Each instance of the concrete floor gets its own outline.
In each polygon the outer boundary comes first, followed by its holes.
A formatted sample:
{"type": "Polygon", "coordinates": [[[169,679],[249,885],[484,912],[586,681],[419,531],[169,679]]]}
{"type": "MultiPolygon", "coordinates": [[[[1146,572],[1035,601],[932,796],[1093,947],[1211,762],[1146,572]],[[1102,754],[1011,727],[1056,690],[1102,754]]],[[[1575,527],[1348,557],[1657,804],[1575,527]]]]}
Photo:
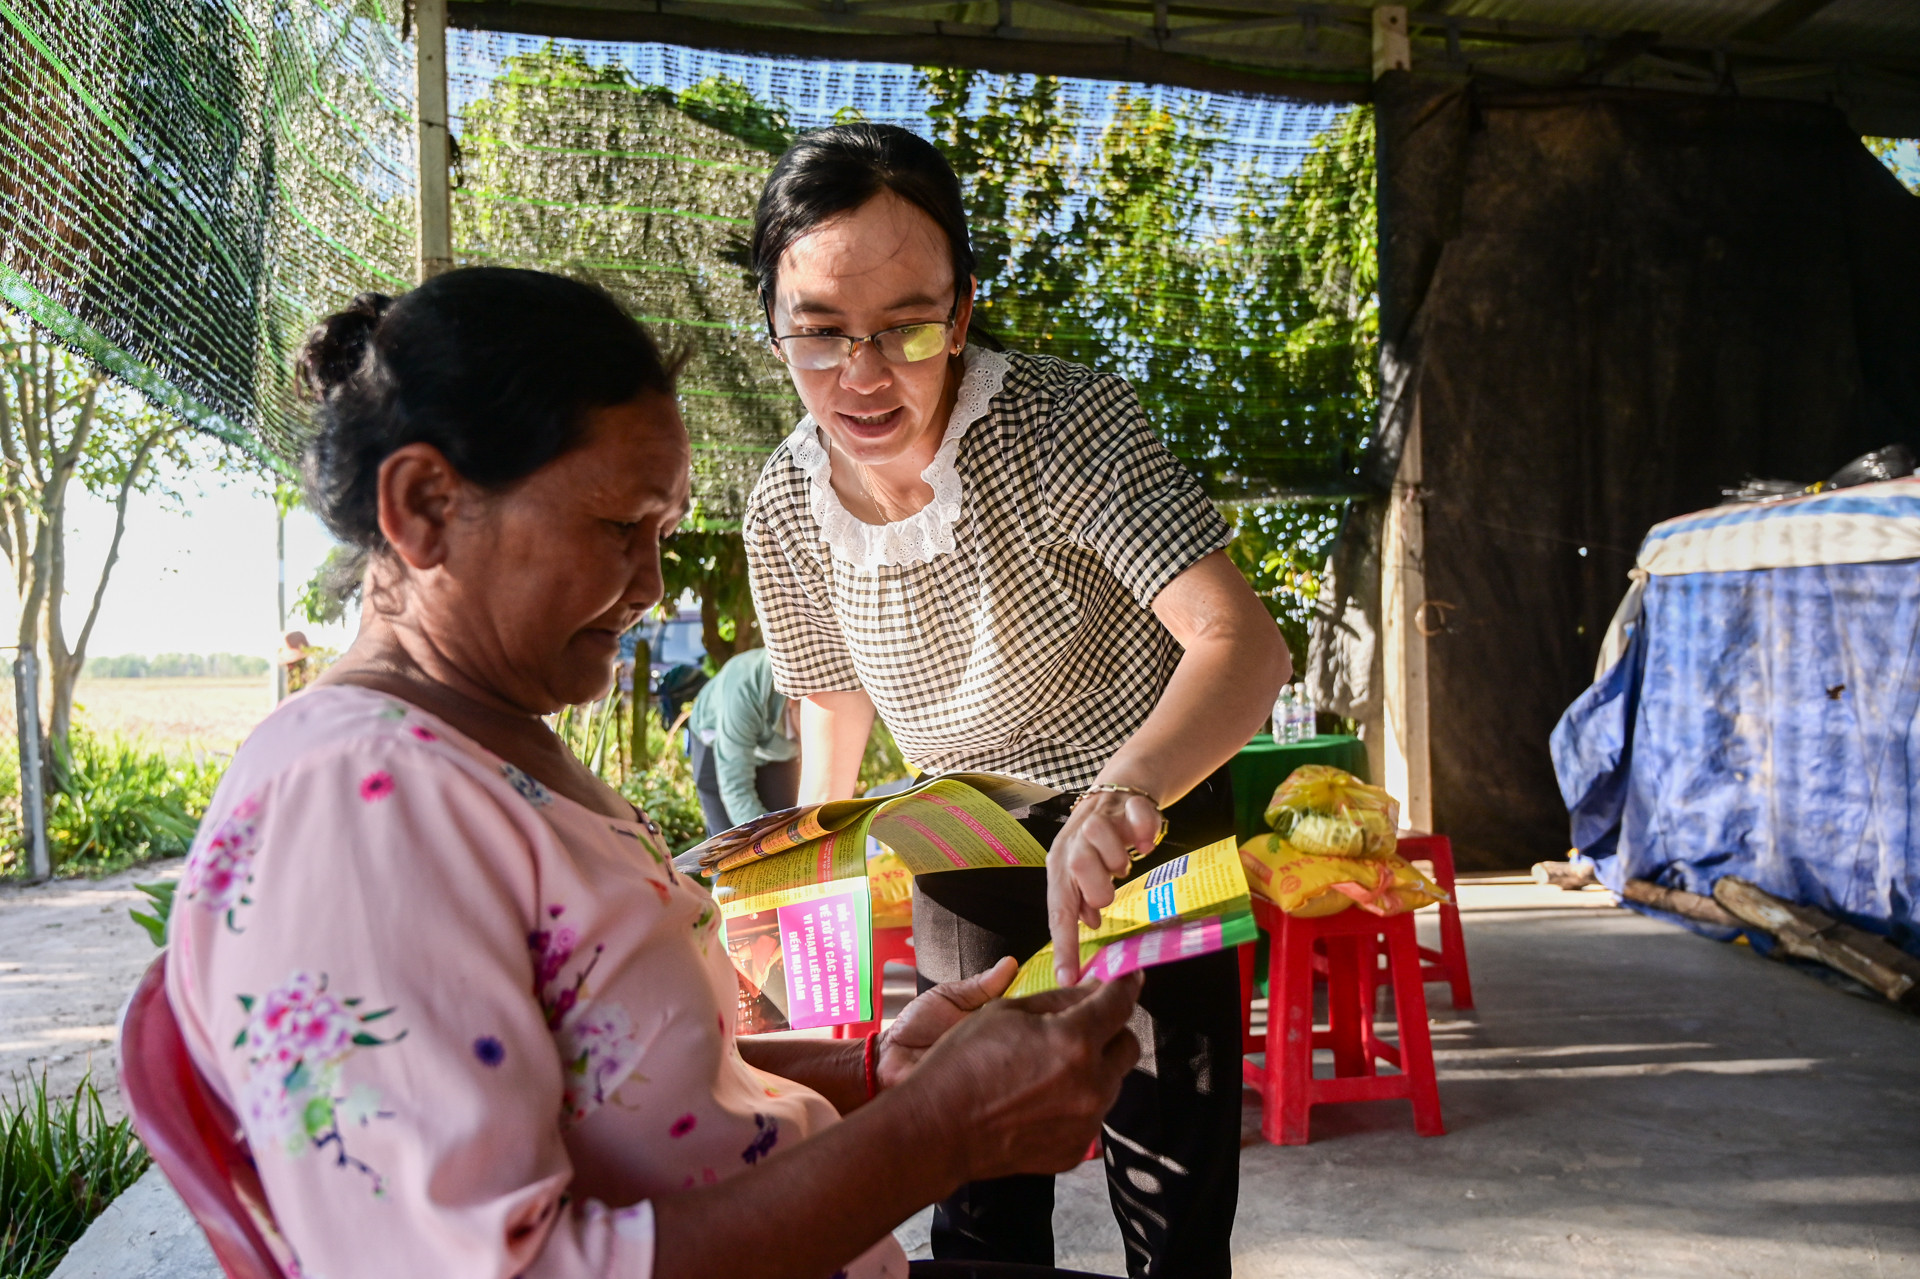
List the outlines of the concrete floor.
{"type": "MultiPolygon", "coordinates": [[[[1454,1013],[1441,985],[1428,987],[1447,1136],[1419,1139],[1404,1101],[1317,1109],[1310,1146],[1280,1149],[1260,1140],[1258,1098],[1247,1093],[1235,1255],[1238,1279],[1347,1279],[1362,1276],[1774,1279],[1789,1276],[1920,1278],[1920,1018],[1849,995],[1801,972],[1612,907],[1604,892],[1563,894],[1521,881],[1476,880],[1461,886],[1478,1011],[1454,1013]]],[[[161,1185],[111,1211],[59,1279],[217,1279],[197,1238],[159,1243],[182,1210],[161,1185]]],[[[1058,1179],[1055,1220],[1060,1265],[1117,1275],[1125,1268],[1098,1164],[1058,1179]]],[[[926,1212],[898,1231],[914,1256],[925,1256],[926,1212]]]]}
{"type": "MultiPolygon", "coordinates": [[[[1461,886],[1477,1011],[1455,1014],[1441,985],[1428,987],[1447,1136],[1419,1139],[1404,1101],[1315,1108],[1310,1146],[1281,1148],[1260,1140],[1258,1097],[1246,1094],[1241,1190],[1234,1248],[1239,1279],[1346,1279],[1361,1276],[1558,1276],[1696,1279],[1790,1276],[1920,1276],[1920,1017],[1848,995],[1802,972],[1613,907],[1602,891],[1566,894],[1514,879],[1461,886]]],[[[1056,1220],[1060,1264],[1108,1274],[1125,1273],[1097,1164],[1060,1179],[1056,1220]]]]}

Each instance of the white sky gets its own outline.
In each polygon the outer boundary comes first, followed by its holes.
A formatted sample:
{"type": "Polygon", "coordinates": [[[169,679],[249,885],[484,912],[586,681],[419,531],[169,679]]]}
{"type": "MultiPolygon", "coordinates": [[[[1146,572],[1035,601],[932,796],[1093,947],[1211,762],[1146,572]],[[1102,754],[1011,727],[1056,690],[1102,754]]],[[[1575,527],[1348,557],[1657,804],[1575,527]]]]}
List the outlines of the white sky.
{"type": "MultiPolygon", "coordinates": [[[[222,486],[212,477],[198,494],[191,478],[181,485],[187,510],[168,509],[160,500],[136,495],[130,503],[127,530],[87,655],[232,652],[270,657],[277,648],[274,505],[268,497],[242,482],[222,486]]],[[[64,613],[70,642],[82,624],[113,527],[113,507],[86,495],[76,486],[69,499],[69,590],[64,613]]],[[[313,643],[343,648],[351,637],[350,627],[309,627],[292,611],[299,592],[334,542],[312,514],[298,509],[287,518],[288,626],[305,630],[313,643]]],[[[11,590],[0,590],[0,610],[9,640],[15,632],[17,603],[11,590]]]]}

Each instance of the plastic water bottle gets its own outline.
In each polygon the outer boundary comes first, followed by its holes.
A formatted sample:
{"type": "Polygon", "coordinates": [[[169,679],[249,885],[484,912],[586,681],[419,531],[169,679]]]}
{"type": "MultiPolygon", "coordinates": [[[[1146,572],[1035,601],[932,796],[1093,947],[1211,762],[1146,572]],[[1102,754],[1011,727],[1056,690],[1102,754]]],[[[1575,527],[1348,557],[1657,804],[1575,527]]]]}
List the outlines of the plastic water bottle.
{"type": "Polygon", "coordinates": [[[1301,693],[1297,686],[1289,686],[1289,711],[1285,739],[1289,744],[1303,741],[1301,693]]]}
{"type": "Polygon", "coordinates": [[[1272,738],[1277,743],[1282,743],[1292,740],[1290,735],[1293,729],[1294,721],[1293,692],[1291,684],[1281,689],[1272,711],[1272,738]]]}
{"type": "Polygon", "coordinates": [[[1316,716],[1317,708],[1302,682],[1295,700],[1295,709],[1300,725],[1297,740],[1304,741],[1309,740],[1317,736],[1316,716]]]}

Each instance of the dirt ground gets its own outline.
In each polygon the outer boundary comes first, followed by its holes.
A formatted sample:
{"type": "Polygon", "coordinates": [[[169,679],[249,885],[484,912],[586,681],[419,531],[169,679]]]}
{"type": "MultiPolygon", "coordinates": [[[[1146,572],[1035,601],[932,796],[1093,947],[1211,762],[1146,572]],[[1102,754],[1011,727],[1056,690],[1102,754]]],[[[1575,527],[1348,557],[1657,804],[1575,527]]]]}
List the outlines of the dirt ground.
{"type": "MultiPolygon", "coordinates": [[[[89,1069],[111,1115],[122,1114],[113,1048],[118,1012],[145,967],[158,952],[128,912],[146,903],[134,883],[178,878],[182,861],[176,859],[146,865],[99,881],[61,880],[38,886],[0,885],[0,1097],[44,1072],[53,1093],[69,1096],[89,1069]]],[[[97,731],[123,733],[172,750],[229,754],[271,708],[271,685],[261,679],[155,678],[81,680],[76,689],[76,718],[97,731]]],[[[0,715],[0,735],[10,742],[14,733],[11,698],[0,715]]]]}
{"type": "Polygon", "coordinates": [[[0,886],[0,1097],[45,1072],[51,1094],[70,1095],[89,1070],[111,1117],[123,1115],[113,1048],[119,1011],[147,965],[159,954],[144,931],[129,918],[129,910],[147,901],[132,884],[179,878],[183,858],[146,865],[100,881],[58,880],[32,887],[0,886]]]}

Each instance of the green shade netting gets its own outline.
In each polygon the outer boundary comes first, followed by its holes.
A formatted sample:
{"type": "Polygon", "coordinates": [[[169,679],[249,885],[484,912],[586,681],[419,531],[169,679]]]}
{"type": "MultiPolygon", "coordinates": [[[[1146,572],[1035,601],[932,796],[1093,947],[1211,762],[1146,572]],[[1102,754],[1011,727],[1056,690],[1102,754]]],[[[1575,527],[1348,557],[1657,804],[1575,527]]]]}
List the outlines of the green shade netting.
{"type": "Polygon", "coordinates": [[[411,57],[394,24],[398,2],[336,6],[292,0],[167,3],[157,0],[0,0],[0,299],[165,406],[271,460],[298,456],[305,414],[291,394],[290,355],[314,318],[363,288],[404,288],[414,272],[414,195],[411,57]]]}
{"type": "MultiPolygon", "coordinates": [[[[696,444],[696,487],[709,515],[736,514],[765,456],[801,414],[782,369],[768,352],[743,257],[752,206],[771,163],[796,130],[851,116],[896,121],[935,139],[962,173],[981,261],[981,325],[1013,348],[1060,355],[1130,377],[1161,434],[1223,500],[1345,493],[1371,416],[1372,160],[1370,118],[1323,107],[1092,82],[710,54],[657,45],[593,45],[454,31],[449,44],[456,144],[455,249],[460,261],[524,264],[590,277],[620,297],[670,346],[689,351],[682,406],[696,444]]],[[[291,389],[290,355],[311,322],[364,289],[398,292],[412,280],[414,255],[413,50],[399,29],[399,0],[328,4],[312,0],[0,0],[0,299],[196,424],[286,462],[299,456],[306,418],[291,389]]]]}

